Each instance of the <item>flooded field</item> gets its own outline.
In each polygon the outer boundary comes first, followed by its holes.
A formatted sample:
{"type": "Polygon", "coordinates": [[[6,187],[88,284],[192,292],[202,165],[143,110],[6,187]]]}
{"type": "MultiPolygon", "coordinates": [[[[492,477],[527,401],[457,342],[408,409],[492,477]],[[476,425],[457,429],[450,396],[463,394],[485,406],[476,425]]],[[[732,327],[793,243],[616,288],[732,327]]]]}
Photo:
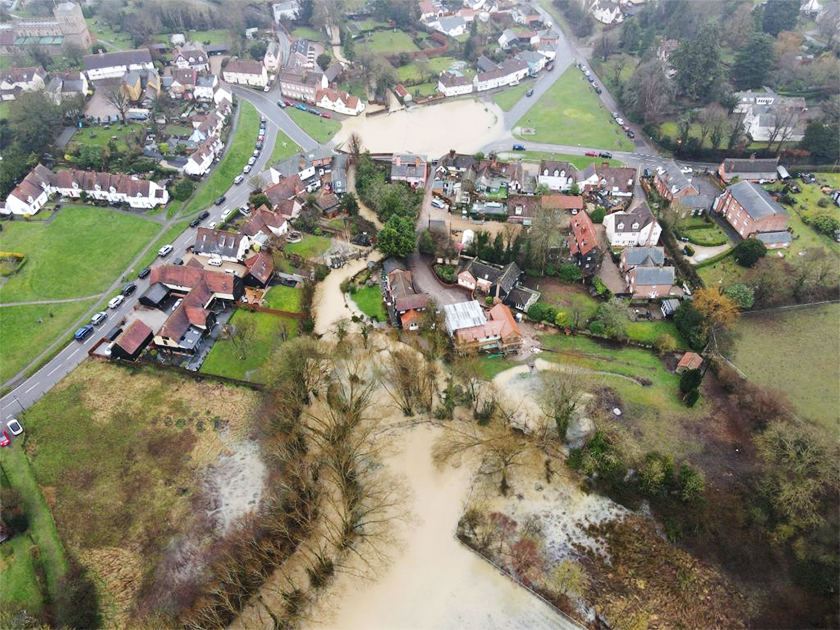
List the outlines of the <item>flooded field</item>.
{"type": "Polygon", "coordinates": [[[504,131],[502,111],[494,104],[470,100],[458,100],[422,107],[417,107],[371,118],[364,115],[345,121],[335,138],[336,145],[344,142],[353,132],[358,133],[362,140],[363,148],[375,152],[390,152],[399,146],[401,151],[424,154],[431,158],[437,157],[456,147],[459,152],[466,153],[477,151],[502,135],[504,131]]]}

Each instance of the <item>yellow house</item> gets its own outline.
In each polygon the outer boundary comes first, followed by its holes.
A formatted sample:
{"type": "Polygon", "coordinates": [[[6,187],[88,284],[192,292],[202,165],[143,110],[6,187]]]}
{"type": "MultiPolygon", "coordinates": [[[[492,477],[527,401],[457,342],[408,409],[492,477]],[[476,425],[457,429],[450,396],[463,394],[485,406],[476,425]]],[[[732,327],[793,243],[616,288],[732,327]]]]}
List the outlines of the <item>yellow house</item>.
{"type": "Polygon", "coordinates": [[[140,100],[143,94],[141,76],[136,72],[130,72],[124,75],[121,88],[132,102],[136,102],[140,100]]]}

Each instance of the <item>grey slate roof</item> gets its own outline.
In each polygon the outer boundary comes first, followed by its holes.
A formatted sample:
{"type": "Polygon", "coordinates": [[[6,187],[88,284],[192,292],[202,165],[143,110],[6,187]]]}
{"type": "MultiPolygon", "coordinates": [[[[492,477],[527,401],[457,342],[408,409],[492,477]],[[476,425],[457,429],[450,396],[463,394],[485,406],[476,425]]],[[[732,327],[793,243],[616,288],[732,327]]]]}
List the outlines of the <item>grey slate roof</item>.
{"type": "Polygon", "coordinates": [[[790,233],[786,231],[778,231],[772,232],[757,233],[755,236],[758,240],[767,245],[792,242],[792,238],[790,233]]]}
{"type": "Polygon", "coordinates": [[[675,272],[673,267],[637,267],[635,271],[636,283],[636,287],[643,286],[647,286],[673,284],[675,276],[675,272]]]}
{"type": "Polygon", "coordinates": [[[111,67],[135,64],[148,63],[152,62],[151,55],[148,48],[118,52],[87,55],[83,57],[83,63],[85,70],[94,70],[111,67]]]}
{"type": "Polygon", "coordinates": [[[760,185],[751,182],[743,181],[728,187],[728,191],[744,209],[751,218],[755,220],[774,215],[781,215],[788,216],[787,211],[766,192],[760,185]]]}
{"type": "Polygon", "coordinates": [[[689,195],[679,198],[679,203],[684,207],[692,209],[709,209],[713,201],[712,197],[708,195],[699,194],[697,195],[689,195]]]}
{"type": "Polygon", "coordinates": [[[477,279],[483,279],[500,286],[505,293],[510,292],[517,282],[522,272],[514,262],[502,267],[484,262],[477,258],[473,258],[460,270],[469,272],[477,279]]]}
{"type": "Polygon", "coordinates": [[[640,266],[661,266],[664,264],[665,256],[663,247],[633,247],[624,250],[624,261],[626,265],[635,267],[640,266]]]}
{"type": "Polygon", "coordinates": [[[481,55],[477,61],[477,66],[478,72],[487,72],[493,70],[497,68],[497,66],[494,62],[484,55],[481,55]]]}
{"type": "Polygon", "coordinates": [[[741,159],[729,158],[724,161],[724,168],[727,173],[737,174],[740,173],[775,173],[778,162],[778,159],[741,159]]]}
{"type": "Polygon", "coordinates": [[[665,163],[664,167],[661,167],[667,175],[666,179],[669,189],[678,191],[689,187],[691,183],[684,173],[682,173],[679,166],[672,160],[670,160],[665,163]]]}
{"type": "Polygon", "coordinates": [[[627,233],[637,232],[654,220],[652,212],[645,201],[643,203],[628,211],[615,213],[615,228],[616,232],[629,232],[627,233]],[[634,229],[633,225],[637,223],[638,225],[634,229]]]}
{"type": "Polygon", "coordinates": [[[206,228],[199,228],[196,237],[194,248],[195,253],[223,256],[226,257],[236,257],[238,253],[240,240],[245,236],[238,234],[206,228]]]}

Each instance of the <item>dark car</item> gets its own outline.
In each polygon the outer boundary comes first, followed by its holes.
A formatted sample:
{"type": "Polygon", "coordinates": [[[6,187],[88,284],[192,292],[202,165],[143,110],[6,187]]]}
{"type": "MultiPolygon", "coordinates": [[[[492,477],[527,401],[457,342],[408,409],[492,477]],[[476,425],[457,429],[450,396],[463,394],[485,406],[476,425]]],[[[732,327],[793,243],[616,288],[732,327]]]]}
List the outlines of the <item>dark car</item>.
{"type": "Polygon", "coordinates": [[[209,217],[210,212],[205,210],[200,213],[197,218],[200,220],[203,220],[209,217]]]}
{"type": "Polygon", "coordinates": [[[518,144],[514,144],[512,148],[513,151],[524,151],[526,150],[524,146],[525,145],[518,144]]]}
{"type": "Polygon", "coordinates": [[[262,149],[264,145],[262,141],[257,141],[256,145],[255,146],[256,149],[260,150],[262,149]]]}
{"type": "Polygon", "coordinates": [[[152,270],[148,266],[144,268],[138,273],[138,279],[143,279],[150,275],[150,271],[152,270]]]}
{"type": "Polygon", "coordinates": [[[627,130],[629,131],[626,131],[626,135],[631,139],[635,137],[635,133],[631,130],[627,130]]]}
{"type": "Polygon", "coordinates": [[[215,199],[214,204],[217,205],[221,205],[226,200],[226,196],[223,195],[215,199]]]}
{"type": "Polygon", "coordinates": [[[134,283],[128,283],[123,287],[122,292],[123,296],[128,296],[135,292],[138,286],[134,283]]]}
{"type": "Polygon", "coordinates": [[[195,228],[196,227],[200,224],[201,220],[197,218],[192,221],[191,221],[189,225],[191,228],[195,228]]]}
{"type": "Polygon", "coordinates": [[[602,93],[602,89],[599,87],[598,86],[594,86],[594,91],[598,94],[600,95],[602,93]]]}
{"type": "Polygon", "coordinates": [[[279,281],[283,286],[292,287],[296,287],[298,283],[294,280],[290,278],[281,277],[279,281]]]}
{"type": "Polygon", "coordinates": [[[179,258],[176,258],[173,262],[174,265],[178,265],[179,266],[184,265],[184,263],[183,259],[179,258]]]}
{"type": "Polygon", "coordinates": [[[530,97],[533,96],[534,92],[534,89],[529,89],[526,93],[526,97],[530,97]]]}
{"type": "Polygon", "coordinates": [[[91,335],[94,331],[94,327],[91,325],[85,325],[77,330],[74,334],[74,338],[79,341],[82,341],[91,335]]]}
{"type": "Polygon", "coordinates": [[[610,159],[613,157],[611,153],[610,152],[602,151],[603,152],[599,152],[598,157],[603,158],[610,159]]]}

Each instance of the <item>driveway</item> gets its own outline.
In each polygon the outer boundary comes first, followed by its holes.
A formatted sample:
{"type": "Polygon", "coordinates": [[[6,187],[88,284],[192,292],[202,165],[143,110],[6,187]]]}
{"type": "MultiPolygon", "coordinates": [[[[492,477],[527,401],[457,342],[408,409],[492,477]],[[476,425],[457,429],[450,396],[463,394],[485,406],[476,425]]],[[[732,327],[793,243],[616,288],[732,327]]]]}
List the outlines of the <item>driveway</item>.
{"type": "Polygon", "coordinates": [[[413,281],[418,292],[427,293],[439,308],[445,305],[469,301],[470,297],[469,292],[462,288],[445,286],[440,283],[429,265],[429,259],[416,253],[408,256],[408,267],[412,274],[413,281]]]}

